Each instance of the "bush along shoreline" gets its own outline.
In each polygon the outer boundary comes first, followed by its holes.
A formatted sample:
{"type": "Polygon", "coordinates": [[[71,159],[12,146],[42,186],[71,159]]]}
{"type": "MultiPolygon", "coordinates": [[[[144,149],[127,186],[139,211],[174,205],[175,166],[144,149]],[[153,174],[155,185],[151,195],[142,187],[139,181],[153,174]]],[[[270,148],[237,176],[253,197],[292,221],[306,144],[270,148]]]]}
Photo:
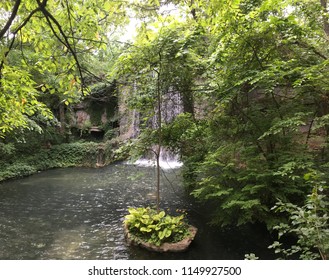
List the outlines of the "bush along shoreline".
{"type": "Polygon", "coordinates": [[[115,151],[116,147],[110,141],[104,142],[96,142],[76,141],[78,142],[65,143],[49,146],[40,146],[37,148],[33,148],[26,145],[26,149],[22,150],[23,145],[5,144],[0,142],[0,182],[11,179],[15,179],[31,175],[41,171],[55,168],[78,167],[100,167],[121,160],[115,151]]]}

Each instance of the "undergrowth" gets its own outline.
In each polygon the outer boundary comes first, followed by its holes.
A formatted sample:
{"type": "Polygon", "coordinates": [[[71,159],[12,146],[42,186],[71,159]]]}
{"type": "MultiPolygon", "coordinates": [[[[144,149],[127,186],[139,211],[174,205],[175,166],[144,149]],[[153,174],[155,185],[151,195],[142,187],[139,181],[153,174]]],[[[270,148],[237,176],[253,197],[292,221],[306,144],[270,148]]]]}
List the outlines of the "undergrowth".
{"type": "MultiPolygon", "coordinates": [[[[100,143],[79,141],[80,142],[66,143],[60,144],[49,147],[33,147],[33,149],[27,145],[25,149],[23,149],[24,145],[21,144],[16,147],[12,144],[5,144],[1,143],[0,148],[0,181],[26,176],[36,173],[36,172],[54,168],[80,166],[87,166],[94,167],[97,162],[98,151],[100,143]]],[[[111,144],[107,142],[100,144],[103,145],[106,151],[104,162],[106,164],[114,160],[112,158],[111,144]]]]}

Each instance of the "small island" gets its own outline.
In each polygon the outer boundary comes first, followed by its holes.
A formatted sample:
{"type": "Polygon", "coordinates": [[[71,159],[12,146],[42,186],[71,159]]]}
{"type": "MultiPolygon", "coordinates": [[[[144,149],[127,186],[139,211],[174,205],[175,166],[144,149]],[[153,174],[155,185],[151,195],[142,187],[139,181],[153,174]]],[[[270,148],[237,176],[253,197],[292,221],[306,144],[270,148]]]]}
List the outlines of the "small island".
{"type": "Polygon", "coordinates": [[[160,252],[181,252],[186,251],[194,239],[197,232],[197,228],[187,223],[184,215],[176,216],[172,216],[162,211],[158,212],[158,211],[149,207],[141,207],[139,208],[132,208],[128,209],[130,214],[125,217],[124,224],[124,230],[126,239],[129,245],[136,245],[151,251],[160,252]]]}

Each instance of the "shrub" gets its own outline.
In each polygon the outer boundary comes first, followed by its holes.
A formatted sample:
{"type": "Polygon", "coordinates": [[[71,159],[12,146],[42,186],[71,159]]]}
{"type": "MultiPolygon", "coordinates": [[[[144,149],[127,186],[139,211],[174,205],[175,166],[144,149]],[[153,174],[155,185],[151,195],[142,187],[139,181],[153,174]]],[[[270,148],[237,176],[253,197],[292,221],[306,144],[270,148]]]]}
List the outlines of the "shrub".
{"type": "Polygon", "coordinates": [[[329,203],[328,198],[325,194],[325,187],[319,185],[315,185],[311,194],[307,198],[305,205],[300,207],[291,203],[284,203],[280,200],[272,210],[289,214],[289,221],[286,223],[281,223],[273,228],[278,231],[279,239],[284,236],[292,235],[297,237],[297,243],[286,248],[283,243],[276,241],[269,247],[275,250],[275,253],[281,254],[286,258],[297,255],[301,259],[328,259],[329,255],[329,227],[328,223],[329,219],[329,203]]]}
{"type": "Polygon", "coordinates": [[[0,142],[0,158],[4,160],[4,159],[8,159],[9,158],[14,154],[16,149],[15,150],[15,146],[11,143],[5,144],[0,142]]]}
{"type": "MultiPolygon", "coordinates": [[[[23,146],[20,142],[20,149],[16,149],[8,144],[0,146],[0,153],[9,155],[6,157],[0,158],[0,181],[12,178],[30,175],[38,171],[60,167],[85,166],[95,166],[97,161],[98,151],[100,147],[100,144],[95,142],[88,142],[78,141],[80,142],[66,143],[59,145],[53,145],[50,149],[43,148],[39,145],[39,150],[30,150],[29,142],[25,144],[25,149],[22,149],[23,146]]],[[[112,145],[108,142],[103,144],[101,148],[105,150],[106,155],[104,164],[106,164],[113,161],[112,154],[112,145]]]]}
{"type": "Polygon", "coordinates": [[[27,176],[33,174],[38,171],[35,168],[35,167],[29,165],[23,162],[15,162],[15,163],[11,165],[7,165],[5,169],[0,171],[0,181],[3,180],[9,179],[15,177],[20,177],[27,176]]]}

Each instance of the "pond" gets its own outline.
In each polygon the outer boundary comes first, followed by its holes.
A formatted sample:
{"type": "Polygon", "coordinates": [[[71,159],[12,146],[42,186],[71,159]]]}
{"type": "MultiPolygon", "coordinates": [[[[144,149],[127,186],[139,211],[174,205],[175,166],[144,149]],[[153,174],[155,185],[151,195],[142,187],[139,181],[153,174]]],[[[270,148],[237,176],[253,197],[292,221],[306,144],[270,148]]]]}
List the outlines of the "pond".
{"type": "Polygon", "coordinates": [[[266,247],[272,243],[267,232],[256,226],[243,229],[228,229],[224,231],[208,225],[208,215],[202,207],[197,205],[183,190],[179,169],[167,169],[162,172],[161,200],[161,207],[173,213],[178,209],[187,209],[189,221],[200,229],[197,236],[188,251],[181,253],[171,253],[161,254],[147,251],[140,248],[127,246],[124,237],[122,223],[128,207],[146,206],[154,203],[155,189],[155,172],[154,168],[120,163],[97,169],[87,168],[70,168],[49,170],[25,178],[5,182],[0,184],[0,259],[129,259],[133,260],[140,259],[243,259],[245,253],[254,253],[263,259],[271,259],[275,257],[266,247]]]}

